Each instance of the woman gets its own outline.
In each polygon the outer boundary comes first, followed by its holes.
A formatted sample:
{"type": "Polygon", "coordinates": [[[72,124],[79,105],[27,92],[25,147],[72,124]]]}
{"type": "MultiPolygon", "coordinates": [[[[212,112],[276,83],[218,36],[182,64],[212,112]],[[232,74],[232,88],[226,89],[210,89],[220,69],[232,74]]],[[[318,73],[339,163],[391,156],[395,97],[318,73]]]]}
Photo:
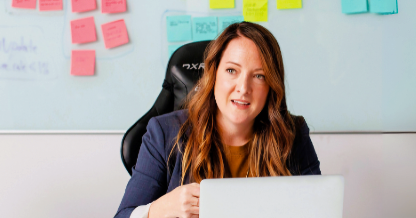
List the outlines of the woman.
{"type": "Polygon", "coordinates": [[[248,177],[280,176],[320,174],[319,162],[309,136],[309,130],[303,118],[294,116],[289,113],[286,105],[283,62],[279,46],[272,34],[262,26],[247,22],[232,24],[215,40],[210,43],[205,53],[205,71],[196,88],[189,99],[184,110],[177,111],[150,119],[144,136],[138,159],[116,217],[199,217],[199,183],[205,178],[248,177]]]}

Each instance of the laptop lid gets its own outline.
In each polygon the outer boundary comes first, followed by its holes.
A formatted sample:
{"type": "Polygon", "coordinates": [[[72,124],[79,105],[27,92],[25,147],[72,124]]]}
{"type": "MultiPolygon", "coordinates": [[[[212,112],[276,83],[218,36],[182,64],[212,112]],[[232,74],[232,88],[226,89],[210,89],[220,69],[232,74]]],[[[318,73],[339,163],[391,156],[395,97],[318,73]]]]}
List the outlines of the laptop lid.
{"type": "Polygon", "coordinates": [[[199,218],[228,218],[232,217],[247,218],[259,217],[266,218],[278,217],[289,218],[341,218],[343,211],[344,179],[343,176],[312,176],[295,176],[273,177],[208,179],[202,181],[200,185],[200,206],[199,218]]]}

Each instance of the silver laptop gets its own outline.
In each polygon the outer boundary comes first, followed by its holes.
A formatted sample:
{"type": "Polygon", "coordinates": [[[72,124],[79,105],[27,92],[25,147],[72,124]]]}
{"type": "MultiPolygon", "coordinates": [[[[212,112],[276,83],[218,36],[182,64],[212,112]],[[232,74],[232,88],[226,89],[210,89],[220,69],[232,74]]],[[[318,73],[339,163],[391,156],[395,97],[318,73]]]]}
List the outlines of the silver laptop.
{"type": "Polygon", "coordinates": [[[199,218],[252,218],[256,217],[267,218],[341,218],[343,211],[344,181],[343,176],[317,176],[296,176],[274,177],[245,178],[207,179],[202,181],[200,185],[200,205],[199,218]]]}

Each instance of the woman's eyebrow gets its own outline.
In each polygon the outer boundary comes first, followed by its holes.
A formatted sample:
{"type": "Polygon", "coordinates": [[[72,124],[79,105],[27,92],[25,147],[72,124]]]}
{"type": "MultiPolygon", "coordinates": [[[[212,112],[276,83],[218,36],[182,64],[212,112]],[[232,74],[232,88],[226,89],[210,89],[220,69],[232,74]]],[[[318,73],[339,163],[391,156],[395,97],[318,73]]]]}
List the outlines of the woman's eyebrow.
{"type": "Polygon", "coordinates": [[[225,63],[229,63],[234,64],[236,65],[240,67],[241,67],[241,65],[237,63],[231,61],[229,61],[225,63]]]}
{"type": "MultiPolygon", "coordinates": [[[[231,61],[227,61],[226,63],[230,63],[238,66],[241,67],[241,65],[237,63],[231,61]]],[[[264,69],[262,68],[255,68],[257,69],[253,70],[253,72],[257,71],[261,71],[264,69]]]]}

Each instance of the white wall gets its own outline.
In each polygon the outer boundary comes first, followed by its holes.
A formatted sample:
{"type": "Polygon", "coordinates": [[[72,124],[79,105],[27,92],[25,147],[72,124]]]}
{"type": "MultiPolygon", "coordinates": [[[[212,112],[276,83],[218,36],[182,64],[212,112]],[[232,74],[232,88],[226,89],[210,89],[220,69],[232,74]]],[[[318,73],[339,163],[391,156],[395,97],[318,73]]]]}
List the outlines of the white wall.
{"type": "Polygon", "coordinates": [[[349,135],[312,135],[311,137],[321,163],[321,169],[324,174],[342,174],[345,178],[344,213],[344,218],[407,218],[416,217],[415,196],[416,198],[416,174],[413,172],[416,167],[416,134],[385,134],[371,135],[365,134],[349,135]]]}
{"type": "MultiPolygon", "coordinates": [[[[24,218],[29,217],[62,218],[113,217],[120,202],[129,177],[121,162],[119,148],[122,134],[105,135],[83,134],[37,135],[4,135],[0,136],[0,217],[24,218]]],[[[344,218],[377,218],[392,217],[399,218],[416,217],[416,208],[413,200],[416,196],[416,174],[412,172],[416,167],[416,158],[412,158],[416,152],[416,134],[394,134],[378,135],[359,134],[355,135],[310,135],[314,144],[320,160],[323,174],[344,174],[346,184],[345,189],[344,218]]]]}
{"type": "Polygon", "coordinates": [[[119,149],[122,135],[0,135],[0,217],[11,218],[25,218],[30,217],[55,218],[112,217],[115,213],[123,195],[125,186],[130,177],[121,162],[119,149]]]}

